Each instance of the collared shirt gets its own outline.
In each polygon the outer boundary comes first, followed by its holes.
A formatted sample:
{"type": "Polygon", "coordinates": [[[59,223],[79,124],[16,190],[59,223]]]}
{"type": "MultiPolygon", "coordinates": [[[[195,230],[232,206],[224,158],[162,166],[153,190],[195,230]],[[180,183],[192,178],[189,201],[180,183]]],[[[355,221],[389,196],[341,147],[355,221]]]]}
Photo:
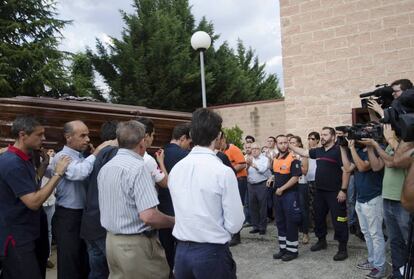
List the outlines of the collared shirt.
{"type": "Polygon", "coordinates": [[[192,241],[202,243],[215,243],[224,244],[231,240],[231,234],[237,233],[241,228],[245,218],[239,193],[237,180],[235,174],[229,167],[225,166],[212,150],[204,147],[197,146],[192,149],[189,155],[176,164],[170,172],[168,183],[174,207],[176,219],[173,234],[178,239],[184,241],[192,241]]]}
{"type": "Polygon", "coordinates": [[[250,184],[253,184],[265,181],[266,180],[271,176],[271,173],[268,167],[268,157],[262,154],[260,154],[258,158],[253,158],[255,157],[251,156],[252,160],[252,162],[257,168],[257,169],[251,166],[247,169],[248,174],[247,179],[250,184]]]}
{"type": "Polygon", "coordinates": [[[147,209],[157,206],[158,204],[157,192],[153,186],[153,181],[148,171],[145,166],[143,158],[139,155],[131,150],[121,148],[115,157],[102,167],[98,175],[99,205],[101,216],[101,224],[106,230],[114,234],[135,234],[152,229],[139,218],[139,213],[147,209]]]}
{"type": "Polygon", "coordinates": [[[4,256],[7,251],[8,244],[13,243],[18,247],[27,244],[40,237],[40,210],[31,210],[22,202],[20,198],[25,195],[39,190],[39,185],[36,180],[36,176],[35,169],[28,156],[20,150],[10,145],[7,151],[0,156],[0,256],[4,256]]]}
{"type": "Polygon", "coordinates": [[[86,202],[86,198],[85,181],[93,170],[93,165],[96,158],[93,154],[84,159],[81,153],[65,145],[62,150],[56,154],[51,163],[49,168],[54,169],[56,164],[60,157],[65,155],[71,158],[71,161],[63,177],[56,187],[56,204],[63,207],[73,209],[83,209],[86,202]]]}
{"type": "Polygon", "coordinates": [[[153,157],[146,152],[145,153],[143,157],[145,165],[147,169],[150,173],[155,183],[157,183],[163,180],[165,176],[165,172],[164,174],[160,168],[159,168],[157,163],[153,157]]]}

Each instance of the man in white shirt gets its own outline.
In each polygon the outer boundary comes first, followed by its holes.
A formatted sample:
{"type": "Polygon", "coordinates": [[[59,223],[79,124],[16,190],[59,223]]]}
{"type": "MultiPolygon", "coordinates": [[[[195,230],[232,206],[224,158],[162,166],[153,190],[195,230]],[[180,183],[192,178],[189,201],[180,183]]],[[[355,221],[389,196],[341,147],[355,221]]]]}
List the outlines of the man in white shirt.
{"type": "Polygon", "coordinates": [[[230,252],[228,243],[231,239],[231,235],[240,231],[244,220],[243,208],[238,189],[237,179],[232,169],[224,165],[214,152],[215,143],[220,138],[222,119],[219,115],[207,109],[199,109],[193,113],[191,131],[192,140],[195,146],[189,154],[175,165],[169,175],[168,187],[170,191],[175,211],[176,221],[173,232],[178,241],[175,258],[174,274],[176,278],[195,278],[199,279],[206,278],[236,278],[236,265],[230,252]]]}

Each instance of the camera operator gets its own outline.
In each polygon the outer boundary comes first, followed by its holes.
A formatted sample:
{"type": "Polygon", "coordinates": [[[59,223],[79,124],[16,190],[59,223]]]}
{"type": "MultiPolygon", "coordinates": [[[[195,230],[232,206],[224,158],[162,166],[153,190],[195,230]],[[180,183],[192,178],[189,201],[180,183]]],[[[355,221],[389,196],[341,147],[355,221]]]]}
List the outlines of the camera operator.
{"type": "MultiPolygon", "coordinates": [[[[396,99],[400,97],[403,91],[413,88],[413,86],[412,82],[408,79],[401,79],[393,82],[390,86],[391,86],[393,90],[393,94],[392,94],[395,100],[396,99]]],[[[368,107],[378,113],[381,117],[381,118],[384,117],[384,113],[383,109],[380,104],[379,104],[374,100],[372,99],[368,101],[368,107]]]]}
{"type": "Polygon", "coordinates": [[[400,201],[405,177],[405,170],[401,168],[397,168],[393,160],[394,152],[398,145],[399,140],[396,136],[390,125],[386,124],[384,127],[384,137],[389,145],[384,151],[378,142],[372,139],[364,139],[360,142],[367,146],[368,159],[373,171],[378,171],[384,168],[384,174],[382,186],[383,209],[385,222],[390,243],[392,267],[392,278],[403,278],[399,269],[407,263],[407,247],[409,228],[409,223],[410,217],[409,212],[404,209],[400,201]],[[375,152],[380,156],[378,158],[375,152]]]}
{"type": "Polygon", "coordinates": [[[348,147],[340,146],[344,169],[349,172],[354,171],[354,181],[356,196],[356,202],[355,209],[357,213],[362,233],[364,234],[368,252],[368,259],[362,262],[357,264],[357,268],[365,270],[371,270],[367,277],[370,278],[383,278],[386,274],[386,268],[385,243],[382,230],[383,216],[383,207],[381,195],[381,191],[383,172],[382,170],[377,171],[373,171],[368,160],[367,147],[355,146],[355,140],[348,140],[348,147]],[[347,152],[349,148],[352,159],[350,163],[347,152]]]}

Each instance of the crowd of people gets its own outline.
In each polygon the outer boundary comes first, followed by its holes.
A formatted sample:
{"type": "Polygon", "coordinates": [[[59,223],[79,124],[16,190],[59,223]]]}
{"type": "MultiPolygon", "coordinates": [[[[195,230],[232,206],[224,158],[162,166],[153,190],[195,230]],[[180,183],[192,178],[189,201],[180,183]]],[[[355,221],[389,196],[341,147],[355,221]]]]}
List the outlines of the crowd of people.
{"type": "MultiPolygon", "coordinates": [[[[366,278],[384,278],[389,272],[392,278],[402,278],[408,259],[410,216],[414,204],[413,183],[414,170],[413,163],[414,145],[398,138],[389,125],[384,126],[384,143],[371,139],[347,140],[347,146],[337,143],[337,130],[328,126],[308,134],[306,149],[300,136],[288,134],[268,137],[263,147],[251,136],[246,136],[243,149],[229,142],[222,131],[222,118],[216,113],[207,109],[197,109],[192,116],[191,123],[178,125],[174,128],[170,143],[150,156],[146,150],[152,146],[156,128],[151,119],[142,117],[124,122],[108,121],[101,128],[102,144],[94,148],[90,143],[88,126],[80,120],[69,121],[63,128],[66,145],[58,152],[41,149],[46,129],[33,116],[16,117],[11,129],[16,141],[0,154],[0,253],[2,268],[0,278],[8,279],[45,278],[53,232],[57,248],[57,274],[59,279],[96,278],[236,278],[236,265],[229,247],[240,244],[242,240],[240,234],[243,227],[251,227],[248,233],[265,235],[269,224],[273,219],[277,228],[277,248],[272,259],[288,262],[297,259],[299,244],[308,245],[310,229],[314,231],[318,240],[309,247],[313,253],[327,248],[327,216],[329,212],[338,248],[333,261],[343,261],[348,258],[347,246],[350,232],[355,233],[358,226],[367,247],[368,257],[357,265],[358,269],[367,270],[366,278]],[[390,243],[392,270],[387,271],[384,234],[390,243]]],[[[393,86],[395,99],[405,88],[405,83],[395,82],[393,86]]],[[[372,101],[369,105],[380,114],[380,108],[372,101]]]]}

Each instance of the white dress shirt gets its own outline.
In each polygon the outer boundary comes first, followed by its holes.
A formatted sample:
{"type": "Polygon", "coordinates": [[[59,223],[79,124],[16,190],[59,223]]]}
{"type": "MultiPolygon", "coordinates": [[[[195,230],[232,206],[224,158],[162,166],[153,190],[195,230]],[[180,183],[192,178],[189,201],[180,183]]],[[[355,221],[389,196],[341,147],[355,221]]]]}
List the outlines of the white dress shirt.
{"type": "Polygon", "coordinates": [[[157,163],[155,159],[150,155],[146,152],[145,153],[143,157],[144,161],[144,163],[146,167],[150,173],[152,178],[153,178],[154,182],[158,183],[159,182],[163,180],[165,176],[165,173],[159,168],[157,163]]]}
{"type": "Polygon", "coordinates": [[[255,158],[251,155],[252,161],[256,168],[249,166],[247,170],[248,174],[247,179],[250,184],[254,184],[265,181],[271,176],[271,173],[268,167],[268,163],[269,159],[265,155],[261,154],[257,157],[259,158],[255,158]]]}
{"type": "Polygon", "coordinates": [[[169,175],[168,185],[171,195],[175,212],[175,225],[173,230],[173,234],[178,240],[205,243],[214,243],[223,244],[229,242],[232,234],[239,232],[242,227],[245,218],[241,201],[236,177],[232,169],[224,165],[214,152],[208,148],[197,146],[192,149],[189,155],[180,161],[174,166],[169,175]]]}

